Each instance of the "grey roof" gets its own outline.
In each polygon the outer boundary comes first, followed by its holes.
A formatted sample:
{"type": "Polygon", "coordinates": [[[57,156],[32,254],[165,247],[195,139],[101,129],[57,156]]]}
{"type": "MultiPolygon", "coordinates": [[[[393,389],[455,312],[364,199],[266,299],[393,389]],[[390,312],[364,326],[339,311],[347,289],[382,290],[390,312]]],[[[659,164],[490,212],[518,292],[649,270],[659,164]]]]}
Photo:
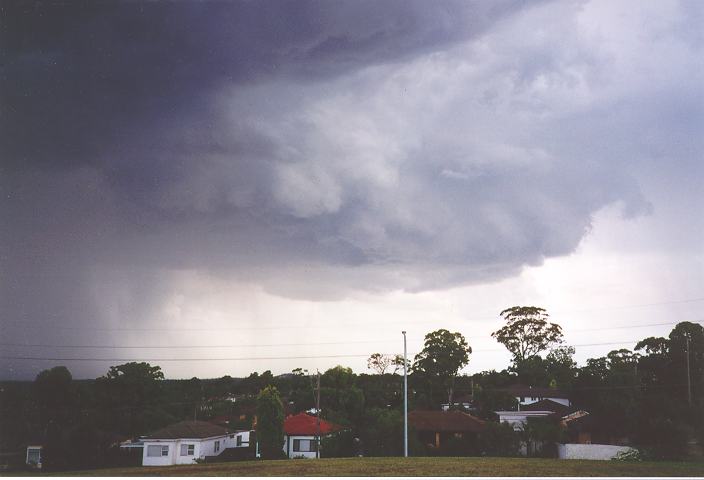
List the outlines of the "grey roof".
{"type": "Polygon", "coordinates": [[[202,421],[183,421],[168,426],[158,430],[142,438],[145,439],[155,439],[206,438],[227,435],[229,430],[221,426],[202,421]]]}

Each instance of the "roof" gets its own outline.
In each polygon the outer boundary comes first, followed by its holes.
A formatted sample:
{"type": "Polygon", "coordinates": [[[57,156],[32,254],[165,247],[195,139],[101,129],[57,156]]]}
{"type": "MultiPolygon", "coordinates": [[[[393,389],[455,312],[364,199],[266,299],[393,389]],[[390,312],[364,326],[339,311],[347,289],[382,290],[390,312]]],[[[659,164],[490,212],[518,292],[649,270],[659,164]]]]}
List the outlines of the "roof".
{"type": "MultiPolygon", "coordinates": [[[[317,435],[318,430],[317,423],[317,417],[303,413],[298,413],[300,414],[287,416],[284,422],[284,433],[287,435],[317,435]]],[[[320,434],[327,434],[344,429],[345,428],[333,423],[320,419],[320,434]]]]}
{"type": "Polygon", "coordinates": [[[408,414],[409,424],[419,431],[448,432],[479,432],[485,429],[485,421],[463,412],[457,411],[413,411],[408,414]]]}
{"type": "Polygon", "coordinates": [[[521,405],[521,411],[549,411],[558,414],[559,416],[563,416],[567,414],[573,410],[571,408],[549,399],[545,399],[526,405],[521,405]]]}
{"type": "Polygon", "coordinates": [[[226,435],[230,432],[226,428],[204,421],[183,421],[168,426],[154,432],[142,438],[145,439],[157,439],[206,438],[226,435]]]}
{"type": "Polygon", "coordinates": [[[564,391],[546,387],[534,387],[518,384],[507,387],[498,389],[497,390],[510,393],[516,396],[531,397],[539,397],[562,398],[567,399],[570,397],[564,391]]]}

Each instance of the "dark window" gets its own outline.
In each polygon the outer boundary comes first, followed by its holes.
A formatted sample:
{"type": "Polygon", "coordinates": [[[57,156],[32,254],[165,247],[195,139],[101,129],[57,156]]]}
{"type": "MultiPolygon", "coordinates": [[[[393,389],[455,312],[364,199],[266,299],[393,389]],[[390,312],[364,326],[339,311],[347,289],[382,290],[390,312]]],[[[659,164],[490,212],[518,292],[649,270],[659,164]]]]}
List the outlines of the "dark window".
{"type": "Polygon", "coordinates": [[[300,439],[294,439],[293,444],[293,452],[316,452],[316,440],[300,439]]]}

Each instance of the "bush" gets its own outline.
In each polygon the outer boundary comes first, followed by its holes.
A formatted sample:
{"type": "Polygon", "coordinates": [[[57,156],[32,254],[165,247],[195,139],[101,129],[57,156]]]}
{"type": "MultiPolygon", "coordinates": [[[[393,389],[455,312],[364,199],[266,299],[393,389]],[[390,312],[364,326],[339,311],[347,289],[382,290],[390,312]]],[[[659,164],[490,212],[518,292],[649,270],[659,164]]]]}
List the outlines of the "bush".
{"type": "Polygon", "coordinates": [[[642,461],[643,457],[642,453],[636,449],[631,449],[624,452],[620,452],[611,460],[618,461],[630,462],[637,461],[642,461]]]}
{"type": "Polygon", "coordinates": [[[343,431],[335,434],[321,438],[321,457],[328,458],[352,457],[357,455],[354,439],[354,437],[351,431],[343,431]]]}
{"type": "Polygon", "coordinates": [[[648,421],[643,424],[638,434],[637,444],[640,446],[645,458],[653,460],[676,460],[683,459],[687,454],[687,445],[690,431],[685,425],[674,422],[670,419],[660,418],[656,418],[648,421]]]}
{"type": "Polygon", "coordinates": [[[479,435],[478,442],[478,447],[481,455],[502,457],[515,456],[519,455],[520,441],[519,433],[515,431],[511,425],[505,422],[501,424],[490,422],[485,423],[485,430],[479,435]]]}

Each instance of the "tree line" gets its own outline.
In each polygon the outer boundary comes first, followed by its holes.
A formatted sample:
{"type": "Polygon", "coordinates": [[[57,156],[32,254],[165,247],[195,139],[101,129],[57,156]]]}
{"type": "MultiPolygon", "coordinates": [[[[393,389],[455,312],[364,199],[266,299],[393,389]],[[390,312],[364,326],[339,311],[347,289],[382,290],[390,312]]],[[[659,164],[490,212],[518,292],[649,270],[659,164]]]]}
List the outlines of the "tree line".
{"type": "MultiPolygon", "coordinates": [[[[471,375],[459,374],[470,361],[472,348],[462,333],[441,329],[426,334],[423,349],[409,363],[409,409],[438,410],[443,402],[452,405],[455,395],[473,393],[476,416],[495,422],[495,410],[515,409],[516,399],[502,390],[515,383],[567,391],[575,407],[590,412],[596,433],[608,438],[626,438],[654,459],[683,458],[690,438],[704,442],[704,327],[687,321],[677,324],[667,337],[650,337],[639,341],[633,350],[618,349],[578,366],[574,360],[574,348],[564,343],[561,326],[551,322],[546,311],[537,307],[513,307],[500,313],[505,325],[491,335],[512,354],[511,364],[502,370],[490,370],[471,375]]],[[[74,380],[66,367],[58,366],[41,372],[33,382],[3,382],[0,394],[0,448],[6,452],[41,438],[45,445],[45,466],[55,469],[103,467],[118,461],[118,453],[108,447],[117,441],[146,434],[171,423],[185,419],[227,416],[232,427],[249,428],[257,411],[257,397],[266,389],[278,398],[285,413],[297,413],[315,406],[314,386],[307,371],[298,368],[287,374],[274,376],[269,370],[242,378],[166,380],[159,366],[133,362],[111,367],[96,380],[74,380]]],[[[358,374],[341,365],[327,370],[321,376],[321,411],[324,419],[350,428],[345,434],[326,441],[324,451],[327,456],[356,454],[351,446],[354,438],[360,440],[365,456],[401,455],[402,443],[402,356],[371,354],[368,363],[371,374],[358,374]]],[[[477,446],[448,445],[443,452],[432,452],[411,437],[412,454],[464,454],[515,455],[518,439],[514,432],[492,423],[477,446]]],[[[560,432],[542,431],[544,437],[556,439],[560,432]]]]}

